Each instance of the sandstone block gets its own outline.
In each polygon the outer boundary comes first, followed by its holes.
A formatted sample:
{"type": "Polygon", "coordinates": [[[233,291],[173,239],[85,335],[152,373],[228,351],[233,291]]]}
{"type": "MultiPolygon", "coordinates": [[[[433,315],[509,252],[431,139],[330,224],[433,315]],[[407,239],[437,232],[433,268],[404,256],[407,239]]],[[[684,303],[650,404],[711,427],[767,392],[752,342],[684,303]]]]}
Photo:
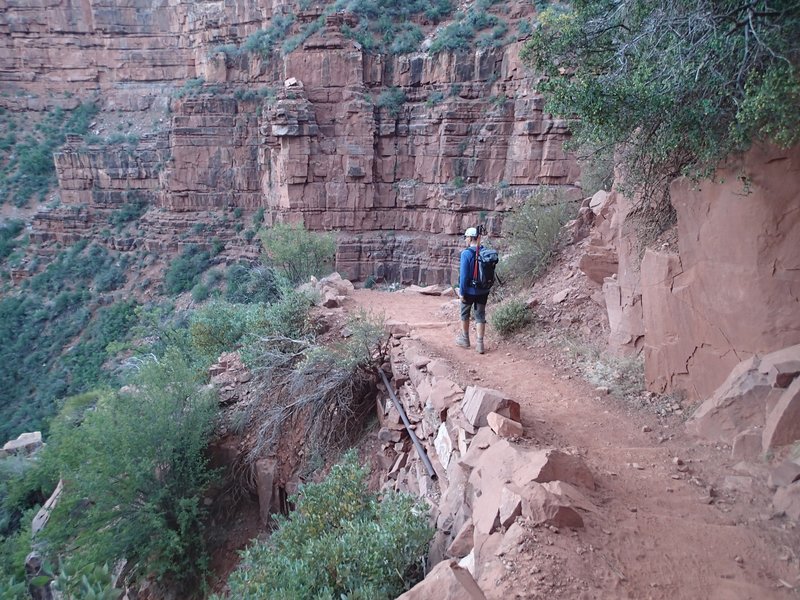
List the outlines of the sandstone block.
{"type": "Polygon", "coordinates": [[[41,432],[36,431],[34,432],[28,432],[20,434],[15,440],[11,440],[5,443],[2,449],[7,455],[31,455],[43,445],[41,432]]]}
{"type": "Polygon", "coordinates": [[[755,460],[761,455],[762,449],[762,431],[758,428],[748,428],[748,429],[736,435],[732,443],[731,458],[738,461],[749,460],[755,460]]]}
{"type": "Polygon", "coordinates": [[[377,438],[383,442],[392,443],[399,442],[402,436],[402,431],[390,429],[386,427],[383,427],[379,430],[377,438]]]}
{"type": "Polygon", "coordinates": [[[789,485],[800,480],[800,462],[796,462],[791,460],[785,460],[779,465],[771,470],[768,480],[768,487],[773,490],[779,487],[789,485]]]}
{"type": "Polygon", "coordinates": [[[438,563],[424,580],[397,598],[397,600],[486,600],[486,597],[468,570],[461,567],[456,560],[452,559],[438,563]]]}
{"type": "Polygon", "coordinates": [[[776,512],[784,514],[791,519],[795,521],[800,521],[800,480],[787,486],[782,487],[777,490],[773,499],[773,506],[776,512]]]}
{"type": "Polygon", "coordinates": [[[469,386],[466,391],[460,409],[470,424],[476,427],[482,427],[488,424],[486,418],[491,411],[518,421],[520,408],[518,403],[505,397],[502,392],[495,390],[473,386],[469,386]]]}
{"type": "Polygon", "coordinates": [[[769,383],[767,376],[758,370],[760,360],[754,356],[738,364],[730,373],[725,381],[695,412],[687,422],[687,429],[695,435],[711,440],[731,443],[737,434],[751,427],[759,428],[765,426],[765,406],[771,396],[779,397],[781,390],[775,391],[769,383]]]}
{"type": "Polygon", "coordinates": [[[523,499],[524,492],[512,486],[504,486],[501,492],[499,510],[498,509],[500,526],[506,529],[511,526],[522,513],[523,499]]]}
{"type": "Polygon", "coordinates": [[[471,519],[464,523],[454,537],[446,552],[447,556],[460,559],[468,555],[474,546],[473,538],[474,530],[474,525],[471,519]]]}
{"type": "Polygon", "coordinates": [[[525,500],[522,514],[530,519],[534,524],[547,524],[559,527],[565,527],[578,528],[583,527],[583,519],[571,505],[568,500],[549,491],[545,486],[533,483],[525,492],[525,500]]]}
{"type": "Polygon", "coordinates": [[[442,423],[439,428],[435,439],[434,440],[434,447],[440,462],[444,469],[447,469],[450,461],[453,450],[453,442],[449,432],[445,423],[442,423]]]}
{"type": "Polygon", "coordinates": [[[501,437],[507,438],[522,437],[523,433],[523,428],[521,424],[497,413],[491,412],[486,417],[488,425],[495,434],[501,437]]]}
{"type": "Polygon", "coordinates": [[[767,375],[771,385],[780,388],[786,388],[800,373],[800,345],[794,345],[768,354],[763,357],[759,366],[759,371],[767,375]]]}
{"type": "Polygon", "coordinates": [[[800,378],[796,378],[783,392],[776,404],[768,414],[762,437],[762,448],[765,452],[771,448],[793,443],[800,439],[800,378]]]}

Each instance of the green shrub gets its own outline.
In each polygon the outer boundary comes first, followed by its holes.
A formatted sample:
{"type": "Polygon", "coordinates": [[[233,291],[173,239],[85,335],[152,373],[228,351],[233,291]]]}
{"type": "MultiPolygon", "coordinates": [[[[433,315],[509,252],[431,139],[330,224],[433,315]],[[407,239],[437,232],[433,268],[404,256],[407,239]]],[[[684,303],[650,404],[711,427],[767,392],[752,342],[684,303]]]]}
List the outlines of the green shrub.
{"type": "Polygon", "coordinates": [[[306,281],[312,276],[321,276],[331,273],[336,247],[333,235],[309,232],[301,225],[284,224],[278,223],[269,229],[261,230],[259,234],[263,247],[263,262],[272,267],[281,274],[293,285],[306,281]]]}
{"type": "Polygon", "coordinates": [[[47,543],[47,552],[54,564],[58,556],[69,556],[78,569],[126,558],[134,577],[150,573],[190,589],[206,571],[208,558],[205,545],[203,493],[214,478],[206,464],[205,451],[212,432],[216,402],[182,352],[170,351],[160,359],[141,362],[125,390],[111,395],[84,414],[80,424],[54,433],[44,451],[44,459],[52,461],[66,483],[62,497],[41,535],[47,543]]]}
{"type": "Polygon", "coordinates": [[[242,554],[242,563],[229,579],[230,597],[244,600],[334,598],[355,598],[374,600],[395,598],[422,577],[421,565],[432,532],[427,523],[426,510],[408,496],[389,494],[381,500],[367,489],[367,471],[358,465],[356,453],[351,450],[322,483],[304,485],[295,501],[296,508],[287,519],[279,519],[279,526],[268,542],[257,542],[242,554]]]}
{"type": "Polygon", "coordinates": [[[21,139],[14,135],[13,151],[8,161],[0,161],[0,176],[6,183],[0,187],[0,204],[10,199],[15,206],[21,207],[26,205],[34,195],[39,202],[44,201],[46,195],[55,185],[56,181],[53,155],[63,144],[67,134],[83,134],[87,131],[90,120],[98,109],[92,104],[82,104],[73,110],[68,112],[58,107],[47,112],[43,120],[21,139]]]}
{"type": "Polygon", "coordinates": [[[24,221],[16,219],[11,219],[0,224],[0,261],[8,257],[20,243],[17,238],[24,228],[24,221]]]}
{"type": "Polygon", "coordinates": [[[406,100],[405,92],[400,87],[394,87],[382,91],[375,102],[375,106],[381,108],[385,108],[388,114],[393,118],[398,116],[402,107],[406,100]]]}
{"type": "Polygon", "coordinates": [[[226,274],[226,288],[224,296],[227,301],[235,303],[269,303],[279,297],[279,281],[273,268],[258,266],[253,267],[242,263],[230,266],[226,274]]]}
{"type": "Polygon", "coordinates": [[[199,303],[203,302],[209,297],[210,291],[208,287],[205,283],[200,282],[193,287],[191,291],[191,295],[194,302],[199,303]]]}
{"type": "Polygon", "coordinates": [[[148,201],[141,199],[126,202],[121,208],[111,213],[108,220],[110,224],[119,232],[125,224],[138,219],[142,216],[147,209],[148,201]]]}
{"type": "Polygon", "coordinates": [[[442,91],[433,91],[428,97],[426,101],[426,106],[432,107],[438,104],[444,100],[445,96],[442,91]]]}
{"type": "Polygon", "coordinates": [[[268,28],[259,30],[249,36],[243,45],[242,50],[249,53],[257,54],[266,59],[270,56],[277,43],[283,40],[294,22],[294,16],[277,14],[273,16],[268,28]]]}
{"type": "Polygon", "coordinates": [[[573,146],[620,147],[624,187],[642,198],[639,211],[650,212],[653,224],[665,227],[673,223],[668,185],[678,175],[701,177],[709,175],[724,157],[744,150],[755,140],[770,140],[787,147],[800,140],[800,78],[797,67],[800,61],[800,3],[788,1],[773,3],[701,2],[673,0],[667,2],[591,0],[584,2],[556,5],[541,13],[538,27],[521,54],[524,61],[548,77],[540,87],[548,98],[547,111],[573,119],[573,146]]]}
{"type": "Polygon", "coordinates": [[[531,322],[531,313],[523,300],[516,298],[511,298],[501,303],[492,311],[490,321],[493,328],[502,336],[506,336],[523,328],[531,322]]]}
{"type": "Polygon", "coordinates": [[[70,563],[65,564],[61,562],[59,566],[59,571],[54,580],[54,588],[63,595],[64,600],[119,600],[125,590],[115,588],[113,584],[113,575],[107,563],[102,566],[87,565],[82,568],[74,569],[70,563]]]}
{"type": "Polygon", "coordinates": [[[565,200],[557,191],[544,190],[532,196],[520,206],[514,209],[504,222],[504,230],[509,248],[503,260],[498,267],[500,277],[509,279],[527,285],[541,275],[549,263],[556,250],[562,227],[573,216],[574,206],[565,200]]]}
{"type": "Polygon", "coordinates": [[[166,292],[171,295],[177,295],[183,292],[191,290],[199,281],[201,274],[208,268],[210,257],[210,252],[202,250],[199,246],[191,245],[184,250],[182,254],[171,262],[165,274],[164,285],[166,292]]]}
{"type": "Polygon", "coordinates": [[[201,77],[196,78],[192,78],[186,81],[182,87],[175,91],[174,95],[176,98],[193,97],[197,95],[203,91],[203,87],[205,84],[205,79],[201,77]]]}
{"type": "MultiPolygon", "coordinates": [[[[360,43],[364,51],[394,54],[402,54],[417,51],[424,37],[422,30],[414,21],[415,17],[425,16],[430,21],[437,22],[452,12],[452,4],[450,0],[357,0],[347,3],[347,10],[359,17],[359,23],[354,29],[344,25],[341,32],[360,43]]],[[[333,3],[333,7],[344,3],[333,3]]]]}
{"type": "Polygon", "coordinates": [[[450,51],[450,52],[470,49],[472,41],[475,35],[475,29],[463,20],[451,22],[441,30],[433,40],[429,48],[429,54],[435,55],[445,51],[450,51]]]}

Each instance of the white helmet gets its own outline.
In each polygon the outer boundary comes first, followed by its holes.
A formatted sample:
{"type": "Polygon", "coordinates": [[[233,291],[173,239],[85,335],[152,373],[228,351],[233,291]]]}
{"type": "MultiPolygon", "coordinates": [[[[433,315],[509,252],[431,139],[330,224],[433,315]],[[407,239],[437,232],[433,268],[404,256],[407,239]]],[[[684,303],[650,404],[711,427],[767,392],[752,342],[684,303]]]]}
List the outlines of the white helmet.
{"type": "Polygon", "coordinates": [[[475,238],[478,236],[478,232],[476,228],[474,227],[468,227],[464,233],[464,237],[471,237],[475,238]]]}

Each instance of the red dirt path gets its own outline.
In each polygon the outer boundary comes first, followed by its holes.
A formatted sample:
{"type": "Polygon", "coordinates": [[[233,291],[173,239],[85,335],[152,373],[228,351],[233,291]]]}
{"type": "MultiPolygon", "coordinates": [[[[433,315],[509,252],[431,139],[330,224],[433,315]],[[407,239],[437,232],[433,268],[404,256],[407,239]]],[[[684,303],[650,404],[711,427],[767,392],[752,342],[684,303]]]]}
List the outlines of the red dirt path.
{"type": "Polygon", "coordinates": [[[456,304],[449,299],[406,292],[387,292],[359,289],[345,307],[363,307],[390,320],[408,323],[430,356],[447,361],[461,386],[474,384],[502,390],[521,404],[525,437],[539,446],[572,447],[579,451],[596,477],[597,489],[590,497],[599,509],[587,517],[585,530],[554,532],[546,528],[530,529],[502,557],[505,568],[495,576],[492,589],[485,590],[490,598],[529,598],[742,599],[797,598],[800,594],[800,536],[791,521],[772,517],[763,464],[734,470],[729,448],[703,444],[687,436],[680,419],[664,420],[645,410],[632,410],[610,396],[599,397],[594,387],[581,380],[556,348],[538,348],[500,339],[488,328],[486,355],[456,347],[453,342],[458,326],[456,304]]]}

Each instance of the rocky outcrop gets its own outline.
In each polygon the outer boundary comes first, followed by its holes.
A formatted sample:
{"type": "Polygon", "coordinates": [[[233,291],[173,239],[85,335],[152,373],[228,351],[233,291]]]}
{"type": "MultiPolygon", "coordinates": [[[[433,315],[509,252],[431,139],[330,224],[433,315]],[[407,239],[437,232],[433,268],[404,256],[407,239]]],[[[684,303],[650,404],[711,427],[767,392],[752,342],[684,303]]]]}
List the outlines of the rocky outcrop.
{"type": "Polygon", "coordinates": [[[617,192],[598,194],[592,202],[596,222],[580,266],[589,279],[602,283],[611,331],[609,342],[614,352],[644,352],[647,389],[658,392],[684,391],[691,400],[703,400],[713,393],[740,361],[800,342],[800,193],[800,147],[787,150],[759,146],[719,169],[711,179],[696,183],[682,178],[671,184],[671,200],[677,214],[677,244],[665,242],[641,253],[629,215],[631,202],[617,192]]]}

